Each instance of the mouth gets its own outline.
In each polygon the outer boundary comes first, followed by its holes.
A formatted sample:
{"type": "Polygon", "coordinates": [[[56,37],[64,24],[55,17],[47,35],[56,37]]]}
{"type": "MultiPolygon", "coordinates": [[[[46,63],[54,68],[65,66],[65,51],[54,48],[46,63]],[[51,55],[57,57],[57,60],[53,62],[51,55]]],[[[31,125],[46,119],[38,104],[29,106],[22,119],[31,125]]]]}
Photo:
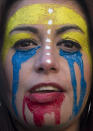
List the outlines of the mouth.
{"type": "Polygon", "coordinates": [[[44,115],[48,113],[49,114],[54,113],[55,118],[55,122],[58,126],[60,123],[60,110],[63,104],[63,102],[65,98],[65,90],[59,85],[55,83],[42,83],[34,86],[29,90],[28,90],[27,94],[25,94],[23,102],[23,113],[24,121],[27,122],[27,121],[26,117],[25,112],[26,114],[25,109],[26,106],[24,105],[27,105],[27,107],[32,114],[33,112],[34,123],[35,121],[36,126],[42,126],[44,123],[44,115]]]}
{"type": "Polygon", "coordinates": [[[59,85],[55,83],[41,83],[39,84],[34,86],[28,91],[31,93],[45,93],[58,92],[64,92],[66,90],[62,89],[64,88],[59,85]]]}
{"type": "Polygon", "coordinates": [[[40,83],[40,84],[33,86],[28,92],[30,101],[32,102],[39,103],[50,103],[55,101],[61,96],[59,95],[63,95],[65,91],[63,88],[63,86],[62,88],[59,84],[53,83],[40,83]]]}

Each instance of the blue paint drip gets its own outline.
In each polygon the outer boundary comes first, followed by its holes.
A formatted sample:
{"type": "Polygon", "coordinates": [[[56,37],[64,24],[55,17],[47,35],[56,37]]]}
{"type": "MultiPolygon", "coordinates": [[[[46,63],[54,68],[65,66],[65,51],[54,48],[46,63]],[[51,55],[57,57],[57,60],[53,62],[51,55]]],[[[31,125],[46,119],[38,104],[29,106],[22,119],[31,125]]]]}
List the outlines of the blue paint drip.
{"type": "Polygon", "coordinates": [[[23,51],[17,50],[13,56],[12,58],[13,70],[13,76],[12,91],[12,105],[14,110],[16,114],[17,116],[18,114],[18,112],[17,111],[15,102],[17,90],[18,90],[19,80],[19,72],[21,68],[21,64],[25,62],[36,54],[36,52],[40,47],[41,46],[34,48],[33,48],[27,51],[23,51]]]}
{"type": "Polygon", "coordinates": [[[67,61],[70,69],[71,79],[72,84],[73,88],[74,95],[74,99],[73,114],[76,115],[77,115],[79,111],[81,108],[84,98],[84,97],[86,93],[86,81],[84,79],[84,71],[83,64],[82,55],[80,51],[75,52],[73,53],[65,52],[61,49],[59,52],[60,56],[63,56],[67,61]],[[80,81],[81,86],[80,93],[80,97],[79,104],[77,104],[77,85],[75,73],[74,67],[74,63],[77,63],[80,69],[81,75],[81,83],[80,81]]]}

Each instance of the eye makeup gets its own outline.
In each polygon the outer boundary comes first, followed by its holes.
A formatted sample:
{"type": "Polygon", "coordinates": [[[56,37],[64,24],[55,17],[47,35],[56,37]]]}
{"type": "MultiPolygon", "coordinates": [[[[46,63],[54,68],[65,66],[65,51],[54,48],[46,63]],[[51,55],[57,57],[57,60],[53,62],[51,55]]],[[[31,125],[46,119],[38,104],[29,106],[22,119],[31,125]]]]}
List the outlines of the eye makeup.
{"type": "Polygon", "coordinates": [[[19,41],[21,42],[21,40],[26,40],[24,39],[28,40],[26,39],[31,40],[35,40],[36,38],[34,37],[36,36],[31,33],[30,33],[18,32],[20,33],[11,34],[13,35],[8,35],[7,40],[6,38],[4,42],[8,44],[4,44],[2,51],[2,55],[3,59],[5,58],[5,54],[7,54],[7,51],[14,46],[15,46],[15,43],[19,41]]]}
{"type": "Polygon", "coordinates": [[[49,46],[45,46],[46,47],[44,48],[48,50],[52,48],[49,46]]]}
{"type": "Polygon", "coordinates": [[[70,71],[71,79],[72,86],[73,90],[73,100],[74,100],[73,104],[73,108],[72,117],[70,119],[74,116],[76,116],[80,110],[82,106],[84,100],[85,94],[86,96],[87,85],[86,81],[84,77],[84,66],[82,57],[82,53],[79,51],[78,51],[74,53],[70,53],[70,55],[69,55],[62,50],[60,48],[60,53],[59,51],[60,56],[64,57],[64,59],[66,59],[68,63],[70,71]],[[78,89],[77,85],[77,81],[75,71],[74,63],[76,63],[78,66],[81,74],[80,83],[80,96],[78,104],[77,102],[77,87],[78,89]]]}
{"type": "Polygon", "coordinates": [[[52,53],[47,53],[44,55],[50,56],[51,54],[52,53]]]}
{"type": "Polygon", "coordinates": [[[49,43],[52,42],[51,39],[47,38],[45,42],[49,43]]]}
{"type": "Polygon", "coordinates": [[[81,50],[82,50],[87,54],[90,59],[91,59],[90,55],[89,44],[88,37],[84,34],[79,32],[71,31],[69,32],[67,32],[59,36],[63,39],[65,39],[75,41],[79,44],[80,44],[81,48],[81,50]]]}
{"type": "MultiPolygon", "coordinates": [[[[9,32],[15,28],[20,25],[39,24],[43,24],[48,26],[47,34],[50,35],[51,35],[51,30],[50,26],[57,25],[63,25],[70,24],[79,26],[83,31],[85,35],[86,39],[88,37],[87,32],[87,25],[84,19],[77,13],[72,9],[71,9],[67,7],[56,4],[33,4],[35,5],[26,6],[22,8],[18,9],[14,15],[10,17],[10,19],[8,21],[6,31],[4,44],[2,52],[2,53],[4,57],[7,53],[9,49],[9,46],[11,49],[11,44],[10,44],[11,42],[9,40],[9,32]],[[16,18],[16,22],[15,20],[16,18]],[[8,45],[7,43],[8,41],[8,45]],[[76,19],[73,19],[74,18],[76,19]]],[[[89,52],[89,47],[87,48],[84,44],[84,50],[86,47],[87,52],[89,52]]],[[[47,39],[46,37],[46,41],[49,42],[51,42],[51,39],[49,38],[47,39]]],[[[89,44],[85,42],[87,46],[89,46],[89,44]]],[[[71,34],[74,38],[73,32],[71,34]]]]}
{"type": "Polygon", "coordinates": [[[52,8],[49,8],[48,11],[49,14],[52,14],[54,12],[52,8]]]}
{"type": "Polygon", "coordinates": [[[61,48],[64,52],[69,53],[74,53],[81,50],[81,47],[79,43],[74,40],[68,39],[63,39],[57,43],[57,47],[58,46],[60,50],[61,48]]]}
{"type": "Polygon", "coordinates": [[[47,32],[48,35],[52,34],[51,33],[51,29],[48,29],[47,32]]]}
{"type": "Polygon", "coordinates": [[[52,25],[53,24],[53,20],[49,20],[48,23],[48,25],[52,25]]]}
{"type": "Polygon", "coordinates": [[[24,39],[22,40],[17,41],[14,45],[13,48],[17,50],[24,51],[28,50],[32,48],[34,48],[39,45],[37,43],[36,41],[32,39],[33,40],[29,39],[24,39]]]}
{"type": "Polygon", "coordinates": [[[52,62],[50,61],[52,60],[48,59],[47,58],[46,63],[50,63],[49,64],[52,62]]]}
{"type": "MultiPolygon", "coordinates": [[[[4,57],[6,55],[8,51],[11,46],[9,36],[9,32],[10,32],[15,28],[20,25],[30,25],[37,24],[35,25],[41,24],[46,25],[48,27],[47,34],[50,35],[51,35],[51,28],[49,27],[56,25],[64,25],[68,24],[75,25],[82,29],[85,35],[85,37],[84,44],[82,44],[84,50],[88,52],[89,52],[89,44],[85,40],[88,39],[87,29],[87,25],[84,19],[76,12],[72,9],[68,8],[68,7],[56,4],[32,4],[34,5],[25,6],[22,8],[18,9],[14,15],[9,18],[6,29],[5,39],[3,48],[2,53],[4,57]],[[84,45],[85,43],[87,45],[84,45]],[[16,22],[15,20],[16,18],[16,22]],[[7,43],[8,41],[8,45],[7,43]],[[76,19],[73,19],[74,18],[76,19]]],[[[49,38],[47,39],[46,37],[46,41],[49,42],[51,42],[51,39],[49,38]]],[[[75,36],[73,32],[70,33],[72,34],[68,34],[74,37],[75,36]]],[[[68,36],[66,33],[64,37],[68,36]]]]}
{"type": "Polygon", "coordinates": [[[37,46],[37,47],[30,49],[27,51],[23,51],[17,50],[12,57],[13,72],[13,76],[12,87],[12,106],[17,116],[18,116],[18,112],[16,106],[16,100],[15,102],[16,98],[16,93],[18,92],[19,82],[19,73],[21,69],[21,65],[25,62],[33,57],[37,52],[37,51],[40,47],[41,46],[37,46]]]}
{"type": "Polygon", "coordinates": [[[7,29],[8,29],[7,31],[9,32],[18,25],[29,24],[42,24],[47,25],[49,22],[49,25],[53,24],[54,25],[59,25],[70,24],[74,25],[75,24],[81,28],[85,33],[87,30],[87,28],[85,20],[77,13],[74,10],[64,6],[56,4],[33,4],[35,5],[26,6],[22,8],[18,9],[14,15],[9,19],[7,29]],[[53,13],[48,13],[51,12],[53,13]],[[16,18],[16,22],[15,20],[16,18]],[[76,19],[73,19],[74,18],[76,19]]]}

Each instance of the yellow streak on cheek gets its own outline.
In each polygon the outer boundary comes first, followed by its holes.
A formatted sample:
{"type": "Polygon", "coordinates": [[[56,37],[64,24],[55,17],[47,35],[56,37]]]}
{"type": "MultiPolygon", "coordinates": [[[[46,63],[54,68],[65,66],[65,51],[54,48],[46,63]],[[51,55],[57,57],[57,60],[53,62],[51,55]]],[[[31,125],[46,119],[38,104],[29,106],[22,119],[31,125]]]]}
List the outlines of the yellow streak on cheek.
{"type": "Polygon", "coordinates": [[[81,46],[81,50],[85,52],[88,56],[90,60],[90,62],[92,62],[91,57],[89,43],[88,34],[87,33],[85,34],[80,33],[82,32],[78,32],[72,31],[74,32],[68,32],[62,35],[61,38],[64,39],[72,39],[70,40],[78,42],[81,46]]]}
{"type": "Polygon", "coordinates": [[[7,36],[4,42],[4,45],[2,51],[2,57],[4,61],[5,56],[6,56],[10,48],[14,46],[14,45],[18,40],[25,39],[30,39],[34,37],[30,34],[28,33],[17,33],[10,36],[7,36]]]}

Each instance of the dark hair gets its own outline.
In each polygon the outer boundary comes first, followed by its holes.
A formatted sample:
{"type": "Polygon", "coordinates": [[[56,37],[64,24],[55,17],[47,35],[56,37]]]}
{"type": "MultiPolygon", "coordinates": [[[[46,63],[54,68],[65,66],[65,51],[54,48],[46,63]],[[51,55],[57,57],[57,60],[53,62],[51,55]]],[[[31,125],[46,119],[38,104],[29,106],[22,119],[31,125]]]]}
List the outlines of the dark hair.
{"type": "MultiPolygon", "coordinates": [[[[93,123],[92,125],[93,119],[93,87],[92,89],[93,84],[93,80],[92,79],[91,87],[91,89],[89,97],[85,108],[84,109],[84,110],[81,116],[80,123],[80,130],[83,131],[89,131],[87,130],[92,131],[93,131],[93,123]],[[91,109],[89,106],[91,105],[91,109]],[[89,109],[89,107],[90,108],[90,112],[89,109]]],[[[92,24],[90,18],[89,11],[87,7],[87,5],[85,1],[86,0],[77,0],[81,7],[83,12],[86,16],[87,23],[88,27],[89,39],[90,46],[90,50],[92,58],[93,58],[93,33],[92,24]]],[[[92,77],[93,79],[93,70],[92,72],[92,77]]],[[[92,61],[92,66],[93,64],[93,59],[92,61]]]]}
{"type": "Polygon", "coordinates": [[[3,43],[4,35],[5,31],[5,27],[7,18],[7,15],[8,11],[13,4],[18,1],[20,0],[3,0],[3,2],[2,0],[0,4],[2,5],[0,5],[1,7],[0,22],[0,30],[1,28],[0,33],[0,51],[1,51],[3,43]]]}
{"type": "MultiPolygon", "coordinates": [[[[92,97],[93,93],[93,88],[92,88],[91,89],[90,94],[85,108],[81,116],[80,123],[80,131],[86,131],[84,130],[88,131],[86,130],[92,131],[93,127],[92,129],[93,110],[92,112],[93,108],[93,95],[92,97]],[[91,103],[91,108],[89,114],[88,112],[90,101],[91,103]]],[[[1,18],[3,19],[0,19],[0,38],[1,44],[0,42],[1,46],[0,44],[0,50],[2,47],[3,40],[5,28],[7,16],[7,13],[10,8],[15,2],[20,1],[18,0],[3,0],[1,4],[1,11],[2,9],[1,14],[1,18]]],[[[88,28],[89,33],[90,47],[91,55],[93,59],[93,52],[92,54],[93,50],[93,38],[92,40],[93,32],[92,28],[91,24],[92,26],[90,19],[89,13],[87,12],[89,12],[86,4],[85,0],[77,0],[77,1],[81,7],[82,10],[86,17],[88,28]]],[[[93,84],[92,83],[91,88],[92,86],[93,84]]]]}

